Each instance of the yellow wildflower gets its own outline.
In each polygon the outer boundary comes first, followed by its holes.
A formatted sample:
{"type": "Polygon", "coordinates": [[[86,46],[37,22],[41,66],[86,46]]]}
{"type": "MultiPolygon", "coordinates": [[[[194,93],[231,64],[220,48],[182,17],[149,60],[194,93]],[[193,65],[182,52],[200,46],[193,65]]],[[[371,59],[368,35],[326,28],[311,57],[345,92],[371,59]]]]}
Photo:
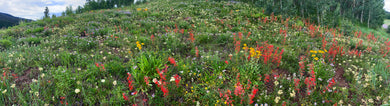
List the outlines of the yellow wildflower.
{"type": "Polygon", "coordinates": [[[249,50],[250,48],[250,53],[251,57],[254,57],[256,54],[254,48],[250,47],[249,50]]]}
{"type": "Polygon", "coordinates": [[[258,57],[262,56],[261,51],[257,50],[256,52],[257,54],[256,58],[260,58],[258,57]]]}
{"type": "Polygon", "coordinates": [[[247,44],[243,44],[244,48],[243,46],[243,49],[248,49],[247,44]]]}
{"type": "Polygon", "coordinates": [[[324,53],[324,51],[320,50],[317,51],[322,54],[324,53]]]}
{"type": "Polygon", "coordinates": [[[144,11],[147,11],[149,9],[145,8],[144,11]]]}
{"type": "Polygon", "coordinates": [[[316,57],[313,59],[317,60],[320,58],[316,57]]]}
{"type": "Polygon", "coordinates": [[[137,8],[137,11],[141,11],[142,9],[141,8],[137,8]]]}
{"type": "Polygon", "coordinates": [[[139,50],[142,50],[142,47],[140,43],[139,42],[138,40],[136,43],[139,50]]]}
{"type": "Polygon", "coordinates": [[[317,55],[313,54],[312,53],[312,57],[315,57],[317,55]]]}

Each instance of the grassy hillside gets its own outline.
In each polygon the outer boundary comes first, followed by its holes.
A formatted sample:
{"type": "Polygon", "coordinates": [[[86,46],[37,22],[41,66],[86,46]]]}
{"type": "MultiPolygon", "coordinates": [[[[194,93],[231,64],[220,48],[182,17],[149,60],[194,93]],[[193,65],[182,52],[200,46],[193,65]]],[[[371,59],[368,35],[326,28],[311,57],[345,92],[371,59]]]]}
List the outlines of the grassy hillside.
{"type": "Polygon", "coordinates": [[[390,25],[390,20],[389,19],[385,19],[384,22],[384,24],[390,25]]]}
{"type": "Polygon", "coordinates": [[[0,93],[0,104],[39,105],[171,105],[244,105],[252,104],[285,105],[380,105],[389,103],[390,88],[389,59],[390,41],[380,36],[355,31],[356,35],[345,35],[337,28],[326,28],[317,26],[298,18],[283,19],[278,16],[263,15],[263,9],[254,7],[249,4],[234,2],[212,2],[204,0],[160,0],[138,5],[116,9],[92,11],[77,15],[41,20],[30,23],[26,23],[4,30],[0,30],[0,43],[1,47],[0,58],[1,76],[0,93]]]}

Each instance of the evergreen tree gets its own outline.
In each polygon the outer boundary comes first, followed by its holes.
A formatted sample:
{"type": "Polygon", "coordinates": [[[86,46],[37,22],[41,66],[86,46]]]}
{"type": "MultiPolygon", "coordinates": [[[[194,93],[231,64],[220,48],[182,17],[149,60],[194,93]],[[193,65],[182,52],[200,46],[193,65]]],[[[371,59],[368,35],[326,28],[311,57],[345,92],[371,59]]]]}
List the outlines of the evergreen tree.
{"type": "Polygon", "coordinates": [[[73,14],[72,6],[67,6],[66,9],[65,14],[68,16],[73,14]]]}
{"type": "Polygon", "coordinates": [[[44,11],[44,18],[50,18],[49,15],[49,10],[47,6],[44,11]]]}

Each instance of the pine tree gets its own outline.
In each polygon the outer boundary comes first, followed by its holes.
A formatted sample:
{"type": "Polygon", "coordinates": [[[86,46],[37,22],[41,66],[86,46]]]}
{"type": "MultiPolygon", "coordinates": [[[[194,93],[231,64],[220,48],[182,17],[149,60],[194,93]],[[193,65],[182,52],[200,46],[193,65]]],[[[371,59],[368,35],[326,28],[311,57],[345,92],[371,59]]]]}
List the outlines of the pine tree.
{"type": "Polygon", "coordinates": [[[49,10],[47,6],[44,11],[44,18],[49,18],[49,10]]]}

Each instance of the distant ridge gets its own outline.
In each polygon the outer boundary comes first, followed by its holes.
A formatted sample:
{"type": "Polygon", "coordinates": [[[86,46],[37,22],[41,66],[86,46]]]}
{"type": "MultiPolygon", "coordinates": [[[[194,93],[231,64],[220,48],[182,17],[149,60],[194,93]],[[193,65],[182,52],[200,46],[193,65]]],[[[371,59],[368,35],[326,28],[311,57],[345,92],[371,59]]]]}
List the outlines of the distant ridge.
{"type": "Polygon", "coordinates": [[[26,19],[18,17],[13,16],[9,14],[3,13],[0,12],[0,28],[5,28],[19,24],[20,21],[24,21],[24,20],[28,21],[32,21],[30,19],[26,19]]]}

